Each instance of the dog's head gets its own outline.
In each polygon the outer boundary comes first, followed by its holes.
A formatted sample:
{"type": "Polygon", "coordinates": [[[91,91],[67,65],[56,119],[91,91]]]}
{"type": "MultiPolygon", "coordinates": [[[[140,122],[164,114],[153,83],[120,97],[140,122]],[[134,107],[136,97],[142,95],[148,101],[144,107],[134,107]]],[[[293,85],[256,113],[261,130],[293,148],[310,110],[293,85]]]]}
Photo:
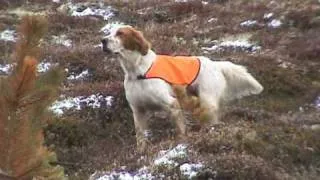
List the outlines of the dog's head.
{"type": "Polygon", "coordinates": [[[150,45],[148,41],[144,38],[142,33],[141,32],[136,30],[130,26],[121,26],[123,27],[118,27],[110,29],[110,34],[106,36],[101,40],[103,49],[103,51],[108,52],[123,54],[124,53],[137,52],[141,54],[142,55],[146,55],[150,47],[150,45]]]}

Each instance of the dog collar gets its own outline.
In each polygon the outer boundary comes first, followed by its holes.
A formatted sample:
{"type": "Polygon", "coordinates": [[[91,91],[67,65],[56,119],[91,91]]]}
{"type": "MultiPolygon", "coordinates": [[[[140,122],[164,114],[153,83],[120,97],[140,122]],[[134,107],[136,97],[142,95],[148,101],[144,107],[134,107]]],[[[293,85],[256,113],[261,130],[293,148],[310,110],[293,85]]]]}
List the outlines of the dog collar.
{"type": "Polygon", "coordinates": [[[145,75],[137,75],[137,80],[142,80],[146,79],[145,75]]]}

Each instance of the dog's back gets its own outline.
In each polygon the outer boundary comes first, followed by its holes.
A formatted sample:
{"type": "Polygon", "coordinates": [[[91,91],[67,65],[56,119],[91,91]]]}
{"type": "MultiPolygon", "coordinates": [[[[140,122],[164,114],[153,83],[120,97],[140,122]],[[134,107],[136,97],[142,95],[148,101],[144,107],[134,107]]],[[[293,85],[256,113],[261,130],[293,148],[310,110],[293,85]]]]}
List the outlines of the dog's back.
{"type": "Polygon", "coordinates": [[[215,64],[221,68],[221,71],[226,79],[227,84],[227,88],[224,94],[223,98],[228,101],[229,100],[238,99],[242,97],[261,93],[263,89],[263,87],[247,70],[244,66],[234,64],[234,63],[225,61],[227,62],[216,62],[215,64]]]}
{"type": "Polygon", "coordinates": [[[246,96],[262,93],[263,87],[247,70],[244,66],[235,64],[231,62],[227,61],[212,61],[209,59],[204,57],[200,57],[201,62],[205,67],[207,69],[203,69],[202,76],[205,76],[206,81],[210,81],[204,84],[211,83],[217,83],[216,87],[211,91],[221,91],[220,96],[221,100],[228,101],[246,96]]]}

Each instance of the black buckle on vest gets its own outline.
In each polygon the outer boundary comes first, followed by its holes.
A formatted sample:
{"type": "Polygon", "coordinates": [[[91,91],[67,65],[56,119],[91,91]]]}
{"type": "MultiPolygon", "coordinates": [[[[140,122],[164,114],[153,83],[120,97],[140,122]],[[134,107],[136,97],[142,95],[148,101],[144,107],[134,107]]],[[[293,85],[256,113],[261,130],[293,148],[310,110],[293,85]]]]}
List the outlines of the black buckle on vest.
{"type": "Polygon", "coordinates": [[[138,75],[137,78],[138,80],[142,80],[146,79],[144,75],[138,75]]]}

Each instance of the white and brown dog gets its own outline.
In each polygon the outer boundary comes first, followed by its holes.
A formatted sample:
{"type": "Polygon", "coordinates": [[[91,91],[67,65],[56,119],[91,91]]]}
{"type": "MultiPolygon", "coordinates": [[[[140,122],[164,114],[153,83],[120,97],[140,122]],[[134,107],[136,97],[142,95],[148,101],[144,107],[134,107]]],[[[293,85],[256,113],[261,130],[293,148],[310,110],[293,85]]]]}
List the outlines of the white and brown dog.
{"type": "MultiPolygon", "coordinates": [[[[102,39],[103,51],[119,54],[119,60],[122,68],[125,74],[124,85],[126,97],[133,112],[136,135],[138,148],[141,150],[145,149],[148,132],[148,120],[150,117],[150,111],[160,110],[166,110],[170,113],[176,124],[180,134],[184,135],[186,132],[186,127],[179,103],[172,88],[175,82],[161,77],[157,78],[157,74],[150,78],[147,77],[147,73],[156,62],[161,60],[160,55],[155,54],[150,48],[150,44],[144,37],[142,33],[129,26],[123,26],[110,29],[110,34],[102,39]]],[[[193,58],[199,63],[192,63],[197,65],[198,70],[185,81],[180,83],[186,85],[195,91],[201,106],[207,109],[213,124],[218,123],[218,116],[219,104],[223,101],[228,101],[253,94],[259,94],[263,89],[262,85],[249,74],[245,67],[226,61],[214,61],[202,56],[193,58]]],[[[172,71],[166,71],[162,68],[163,74],[174,72],[172,71]]],[[[168,67],[167,64],[161,67],[168,67]]],[[[177,61],[181,59],[170,61],[177,61]]]]}

